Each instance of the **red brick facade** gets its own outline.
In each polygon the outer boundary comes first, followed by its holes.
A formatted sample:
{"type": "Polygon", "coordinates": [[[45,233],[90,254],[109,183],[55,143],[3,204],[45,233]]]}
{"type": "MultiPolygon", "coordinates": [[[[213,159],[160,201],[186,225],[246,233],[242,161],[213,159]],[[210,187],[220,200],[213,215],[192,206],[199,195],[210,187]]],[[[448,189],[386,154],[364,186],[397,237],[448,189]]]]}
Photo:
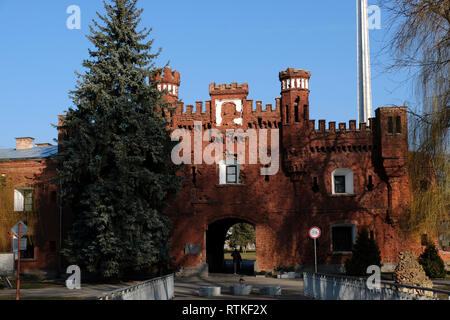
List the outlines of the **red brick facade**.
{"type": "MultiPolygon", "coordinates": [[[[309,71],[290,69],[279,73],[281,84],[281,97],[276,99],[275,107],[269,104],[263,109],[259,100],[253,110],[253,101],[247,99],[249,85],[233,83],[225,85],[210,84],[210,101],[196,103],[195,113],[191,105],[184,107],[173,93],[165,97],[178,106],[171,120],[171,127],[188,129],[194,137],[194,121],[202,121],[202,131],[212,127],[223,131],[231,128],[280,130],[280,169],[277,174],[268,177],[260,175],[261,164],[240,164],[239,184],[219,184],[219,165],[195,164],[185,165],[180,173],[186,178],[178,199],[166,210],[173,223],[173,254],[182,266],[195,269],[205,264],[220,266],[224,239],[227,229],[236,222],[245,221],[254,225],[256,231],[257,265],[258,270],[270,270],[279,265],[305,266],[313,264],[313,241],[308,238],[307,231],[312,226],[319,226],[323,232],[318,242],[318,264],[340,265],[350,256],[350,252],[336,252],[332,245],[332,227],[339,225],[354,225],[354,235],[365,226],[373,235],[380,246],[383,263],[387,266],[396,262],[399,251],[409,249],[419,253],[422,249],[419,239],[407,239],[400,231],[398,219],[410,201],[411,193],[405,165],[408,148],[408,136],[406,107],[384,107],[376,110],[376,115],[368,125],[351,120],[348,127],[343,123],[330,122],[326,128],[325,120],[309,120],[309,71]],[[353,172],[353,192],[349,194],[332,194],[332,172],[339,168],[347,168],[353,172]],[[196,244],[201,250],[192,255],[187,249],[187,244],[196,244]],[[242,126],[231,121],[238,117],[242,117],[242,126]],[[236,101],[242,105],[242,111],[236,111],[236,101]],[[216,120],[220,113],[221,122],[216,120]]],[[[180,86],[180,75],[168,69],[161,82],[176,78],[175,85],[180,86]]],[[[203,142],[204,149],[210,142],[203,142]]]]}
{"type": "MultiPolygon", "coordinates": [[[[22,159],[18,160],[0,161],[0,173],[4,180],[8,182],[2,192],[13,194],[15,189],[28,188],[32,191],[32,209],[29,213],[25,210],[21,212],[15,212],[20,219],[30,226],[30,233],[32,241],[27,243],[33,253],[27,258],[22,260],[20,268],[24,271],[38,270],[47,271],[54,274],[58,267],[59,231],[59,214],[58,205],[57,186],[55,182],[56,174],[55,164],[46,159],[22,159]]],[[[2,232],[6,232],[12,241],[12,236],[11,228],[15,222],[7,222],[3,218],[0,225],[2,232]]],[[[14,210],[13,199],[9,206],[10,210],[14,210]]]]}

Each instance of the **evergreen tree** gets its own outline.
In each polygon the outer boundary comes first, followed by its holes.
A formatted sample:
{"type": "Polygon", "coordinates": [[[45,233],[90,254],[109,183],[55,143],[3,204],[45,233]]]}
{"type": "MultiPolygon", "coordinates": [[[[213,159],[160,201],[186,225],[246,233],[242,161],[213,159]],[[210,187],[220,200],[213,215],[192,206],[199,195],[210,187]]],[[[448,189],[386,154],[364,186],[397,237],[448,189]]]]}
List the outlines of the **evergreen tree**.
{"type": "Polygon", "coordinates": [[[160,53],[151,53],[153,40],[146,40],[152,29],[137,30],[142,10],[137,8],[137,0],[114,0],[105,2],[106,15],[97,14],[101,22],[93,21],[88,38],[95,48],[89,51],[90,59],[82,61],[87,72],[78,75],[79,81],[71,96],[74,106],[69,109],[60,129],[65,137],[61,144],[61,150],[57,157],[58,171],[61,182],[61,194],[64,206],[72,212],[75,220],[63,253],[70,263],[76,264],[89,273],[105,278],[119,278],[131,272],[145,272],[156,266],[165,266],[170,261],[169,244],[170,221],[162,212],[168,198],[179,189],[179,180],[175,175],[176,168],[169,157],[174,144],[170,139],[170,132],[166,130],[167,122],[156,107],[170,107],[163,102],[161,93],[156,89],[156,83],[148,84],[148,80],[160,72],[152,62],[160,53]]]}
{"type": "Polygon", "coordinates": [[[379,247],[374,239],[370,238],[366,229],[362,229],[358,234],[358,237],[352,251],[352,257],[345,262],[345,266],[346,274],[352,276],[366,276],[367,267],[371,265],[377,265],[381,267],[381,259],[379,247]]]}
{"type": "Polygon", "coordinates": [[[427,276],[431,278],[445,278],[446,274],[445,266],[443,261],[438,252],[434,244],[430,242],[426,248],[419,258],[419,263],[422,265],[427,276]]]}

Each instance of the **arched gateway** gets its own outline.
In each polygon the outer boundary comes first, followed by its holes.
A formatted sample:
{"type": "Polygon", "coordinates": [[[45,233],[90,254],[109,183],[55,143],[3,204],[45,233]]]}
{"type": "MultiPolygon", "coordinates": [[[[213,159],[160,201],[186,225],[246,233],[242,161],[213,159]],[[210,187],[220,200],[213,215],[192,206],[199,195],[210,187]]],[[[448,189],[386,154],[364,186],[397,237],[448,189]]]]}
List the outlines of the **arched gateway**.
{"type": "MultiPolygon", "coordinates": [[[[238,223],[248,223],[254,226],[250,221],[231,217],[218,220],[208,225],[206,232],[206,261],[208,265],[208,272],[226,272],[230,269],[225,265],[224,256],[224,246],[226,238],[227,231],[234,225],[238,223]]],[[[254,270],[249,270],[247,265],[246,272],[252,271],[254,270]]],[[[251,267],[253,268],[253,264],[251,267]]]]}

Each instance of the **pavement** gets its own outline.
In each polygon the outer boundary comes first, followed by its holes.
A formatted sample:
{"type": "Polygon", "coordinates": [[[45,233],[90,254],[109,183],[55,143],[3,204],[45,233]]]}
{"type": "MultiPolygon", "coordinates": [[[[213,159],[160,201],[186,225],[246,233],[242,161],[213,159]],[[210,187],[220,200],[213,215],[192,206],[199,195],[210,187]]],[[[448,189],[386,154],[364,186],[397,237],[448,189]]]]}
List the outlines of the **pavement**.
{"type": "MultiPolygon", "coordinates": [[[[270,278],[262,276],[254,276],[227,274],[218,274],[210,273],[209,276],[194,276],[183,278],[175,278],[175,300],[278,300],[307,300],[311,298],[303,296],[303,279],[286,279],[270,278]],[[243,279],[243,283],[253,285],[252,293],[248,296],[234,296],[232,293],[232,286],[240,283],[240,279],[243,279]],[[199,290],[201,286],[221,286],[221,295],[217,297],[199,297],[199,290]],[[267,296],[259,294],[259,288],[263,286],[281,286],[282,296],[267,296]]],[[[81,289],[75,290],[69,290],[64,286],[50,287],[31,289],[21,289],[21,299],[92,299],[99,295],[136,283],[137,282],[127,282],[118,284],[107,284],[85,285],[81,284],[81,289]]],[[[0,300],[11,299],[15,299],[16,293],[16,289],[2,289],[0,292],[0,300]]],[[[436,290],[441,286],[450,286],[450,279],[433,280],[436,290]]]]}
{"type": "MultiPolygon", "coordinates": [[[[303,281],[300,279],[281,279],[229,274],[209,274],[209,276],[195,276],[175,279],[175,300],[203,300],[207,299],[216,300],[300,300],[309,299],[303,295],[303,281]],[[252,285],[253,289],[251,295],[247,296],[234,296],[231,291],[232,285],[240,283],[239,279],[244,279],[243,283],[252,285]],[[208,298],[200,297],[198,293],[201,286],[221,286],[221,296],[208,298]],[[267,296],[259,294],[259,287],[270,286],[281,286],[282,296],[267,296]]],[[[81,285],[81,289],[75,290],[70,290],[63,286],[28,289],[20,289],[21,299],[93,299],[97,296],[122,287],[133,284],[133,282],[117,284],[81,285]]],[[[0,300],[9,299],[15,299],[16,293],[16,289],[4,289],[0,291],[0,300]]]]}
{"type": "MultiPolygon", "coordinates": [[[[51,287],[28,289],[21,289],[20,294],[21,298],[26,299],[94,299],[96,296],[133,284],[132,282],[128,283],[116,284],[81,285],[81,289],[70,290],[64,286],[51,287]]],[[[0,292],[0,300],[15,298],[16,296],[16,289],[2,289],[0,292]]]]}
{"type": "Polygon", "coordinates": [[[311,299],[303,296],[303,280],[299,279],[285,279],[269,278],[262,276],[243,276],[231,274],[218,274],[210,273],[209,276],[193,276],[185,278],[175,278],[175,300],[275,300],[304,300],[311,299]],[[234,296],[232,293],[232,285],[239,284],[241,279],[244,279],[243,284],[248,284],[253,286],[252,293],[248,296],[234,296]],[[199,297],[199,290],[201,286],[221,286],[221,295],[216,297],[199,297]],[[281,286],[281,296],[267,296],[259,294],[259,288],[263,286],[281,286]]]}

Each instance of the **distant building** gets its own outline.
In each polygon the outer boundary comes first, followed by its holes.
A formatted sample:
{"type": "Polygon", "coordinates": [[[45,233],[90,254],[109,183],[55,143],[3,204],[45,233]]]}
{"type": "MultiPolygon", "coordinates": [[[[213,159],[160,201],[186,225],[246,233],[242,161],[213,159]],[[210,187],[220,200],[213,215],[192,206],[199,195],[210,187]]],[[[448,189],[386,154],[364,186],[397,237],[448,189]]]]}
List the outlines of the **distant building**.
{"type": "MultiPolygon", "coordinates": [[[[12,239],[13,235],[10,229],[18,221],[10,221],[12,212],[29,226],[30,232],[26,235],[28,239],[27,250],[22,251],[22,267],[24,271],[40,270],[54,273],[58,267],[58,256],[60,233],[60,226],[58,204],[58,188],[55,182],[56,174],[54,163],[47,158],[57,153],[58,147],[47,143],[34,145],[34,139],[30,137],[16,138],[16,148],[8,149],[0,149],[0,201],[9,201],[0,205],[3,212],[0,212],[0,232],[12,239]]],[[[13,247],[9,244],[4,250],[11,252],[13,247]]]]}

